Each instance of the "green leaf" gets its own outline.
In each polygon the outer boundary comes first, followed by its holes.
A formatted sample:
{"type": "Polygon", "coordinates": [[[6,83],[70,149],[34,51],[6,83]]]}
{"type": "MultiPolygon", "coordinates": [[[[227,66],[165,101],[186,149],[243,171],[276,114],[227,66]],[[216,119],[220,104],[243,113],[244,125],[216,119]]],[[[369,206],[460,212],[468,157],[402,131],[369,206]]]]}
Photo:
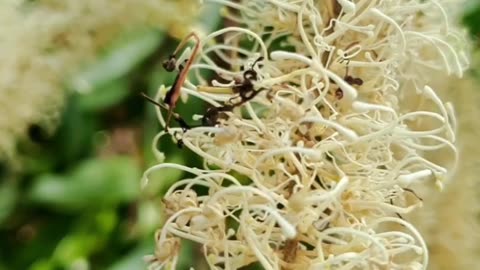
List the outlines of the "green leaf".
{"type": "Polygon", "coordinates": [[[146,269],[146,264],[143,259],[144,255],[150,254],[154,252],[154,237],[152,237],[140,244],[133,250],[128,254],[110,267],[109,266],[108,270],[122,270],[141,269],[146,269]]]}
{"type": "Polygon", "coordinates": [[[38,260],[28,269],[33,270],[55,270],[56,268],[56,267],[55,263],[49,260],[45,259],[42,259],[38,260]]]}
{"type": "Polygon", "coordinates": [[[130,202],[137,198],[139,191],[139,187],[140,171],[133,159],[125,157],[118,157],[109,159],[90,159],[81,164],[73,171],[65,175],[44,175],[37,178],[30,193],[30,198],[33,203],[41,203],[53,208],[72,210],[80,210],[86,208],[98,208],[102,206],[114,206],[121,203],[130,202]]]}
{"type": "Polygon", "coordinates": [[[93,143],[91,139],[96,129],[98,129],[98,119],[94,116],[83,113],[74,96],[71,96],[66,105],[66,109],[62,117],[62,123],[52,141],[54,144],[52,148],[55,149],[55,157],[63,166],[68,166],[80,159],[91,153],[93,143]]]}
{"type": "Polygon", "coordinates": [[[128,85],[128,81],[125,79],[120,79],[109,82],[105,85],[96,89],[97,90],[84,94],[79,94],[75,96],[76,100],[79,105],[81,110],[87,112],[95,112],[106,108],[111,107],[119,103],[127,97],[130,93],[128,85]]]}
{"type": "Polygon", "coordinates": [[[155,51],[162,41],[164,37],[162,33],[154,29],[142,29],[135,32],[127,33],[122,37],[95,63],[75,76],[70,83],[70,86],[80,92],[88,92],[110,81],[120,78],[126,74],[155,51]]]}
{"type": "Polygon", "coordinates": [[[476,0],[472,0],[467,3],[467,8],[464,10],[466,11],[463,18],[463,22],[469,29],[471,35],[474,36],[479,37],[480,33],[480,3],[476,0]]]}
{"type": "MultiPolygon", "coordinates": [[[[52,256],[52,260],[62,265],[64,269],[69,268],[74,264],[78,262],[85,261],[93,255],[100,251],[104,252],[105,247],[109,244],[108,241],[119,221],[116,212],[112,209],[106,209],[94,214],[93,216],[90,214],[83,215],[79,222],[75,222],[75,228],[72,232],[68,234],[58,243],[52,256]]],[[[115,237],[119,236],[113,235],[115,237]]]]}
{"type": "Polygon", "coordinates": [[[15,206],[18,197],[18,193],[15,185],[11,183],[5,182],[0,187],[0,224],[2,224],[9,216],[12,212],[15,206]]]}
{"type": "Polygon", "coordinates": [[[67,267],[77,260],[86,258],[90,254],[95,250],[98,240],[96,235],[85,233],[78,233],[76,234],[70,234],[68,235],[60,241],[53,255],[53,259],[60,264],[67,267]]]}

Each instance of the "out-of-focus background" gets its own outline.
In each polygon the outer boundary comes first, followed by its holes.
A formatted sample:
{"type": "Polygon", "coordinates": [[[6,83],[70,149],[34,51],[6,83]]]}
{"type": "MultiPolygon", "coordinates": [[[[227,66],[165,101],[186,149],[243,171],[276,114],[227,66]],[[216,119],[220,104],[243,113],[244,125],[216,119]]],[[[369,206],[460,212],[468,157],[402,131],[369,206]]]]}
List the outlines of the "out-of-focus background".
{"type": "MultiPolygon", "coordinates": [[[[154,251],[154,233],[163,221],[161,205],[162,193],[182,175],[174,171],[153,178],[147,189],[140,190],[140,179],[144,170],[157,163],[152,151],[152,139],[160,130],[154,106],[138,95],[143,91],[153,97],[160,85],[173,83],[173,75],[164,71],[161,65],[178,43],[178,39],[193,29],[206,32],[221,27],[223,23],[216,6],[205,7],[199,15],[191,0],[177,1],[169,0],[121,1],[103,0],[70,1],[39,0],[35,1],[5,1],[0,6],[0,270],[23,269],[39,270],[62,269],[108,269],[113,270],[146,269],[142,257],[154,251]]],[[[462,22],[470,33],[476,52],[472,57],[473,66],[468,75],[480,79],[480,2],[473,0],[465,7],[462,22]]],[[[202,162],[186,149],[178,148],[168,137],[158,144],[166,156],[166,161],[200,167],[202,162]]],[[[180,106],[176,109],[187,115],[201,112],[201,103],[194,106],[180,106]]],[[[182,250],[185,254],[201,252],[185,244],[182,250]]],[[[185,256],[189,261],[182,266],[195,265],[195,256],[185,256]]]]}

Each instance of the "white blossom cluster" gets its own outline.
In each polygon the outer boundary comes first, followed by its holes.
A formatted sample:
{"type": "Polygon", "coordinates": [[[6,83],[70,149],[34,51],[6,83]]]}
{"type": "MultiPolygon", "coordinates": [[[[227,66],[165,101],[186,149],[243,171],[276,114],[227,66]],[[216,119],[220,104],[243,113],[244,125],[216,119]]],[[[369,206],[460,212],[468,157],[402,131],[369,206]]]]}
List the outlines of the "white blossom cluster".
{"type": "MultiPolygon", "coordinates": [[[[451,25],[441,0],[248,0],[243,1],[209,0],[224,5],[223,15],[235,24],[200,39],[201,50],[196,56],[187,48],[178,62],[194,57],[193,65],[188,70],[191,81],[187,80],[181,89],[183,95],[201,99],[214,108],[225,108],[212,118],[199,115],[197,119],[210,120],[210,125],[202,125],[189,129],[169,128],[170,134],[181,134],[181,143],[204,159],[204,168],[190,168],[176,164],[162,163],[151,168],[144,175],[145,182],[151,173],[173,168],[186,172],[188,177],[174,184],[164,196],[167,219],[157,235],[155,253],[147,258],[152,269],[176,269],[182,238],[201,244],[210,269],[238,269],[257,261],[265,269],[426,269],[428,262],[427,247],[417,229],[401,217],[422,205],[422,199],[415,193],[415,187],[441,188],[456,166],[458,153],[454,144],[456,123],[452,105],[441,100],[429,84],[433,80],[432,71],[461,76],[468,63],[461,36],[451,25]],[[448,155],[447,162],[440,164],[426,158],[435,154],[448,155]],[[207,69],[218,75],[216,80],[205,79],[207,69]]],[[[157,99],[165,94],[163,85],[157,99]]],[[[159,110],[160,123],[166,124],[159,110]]],[[[154,143],[161,137],[169,133],[161,132],[154,143]]],[[[154,147],[159,157],[162,153],[154,147]]]]}

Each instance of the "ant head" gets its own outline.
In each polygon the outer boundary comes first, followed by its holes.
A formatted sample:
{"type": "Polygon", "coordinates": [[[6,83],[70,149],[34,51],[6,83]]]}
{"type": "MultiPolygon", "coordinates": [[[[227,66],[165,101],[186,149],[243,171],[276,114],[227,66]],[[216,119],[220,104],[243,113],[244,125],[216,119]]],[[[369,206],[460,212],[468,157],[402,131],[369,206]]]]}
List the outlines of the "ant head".
{"type": "Polygon", "coordinates": [[[257,63],[263,61],[265,57],[261,56],[255,60],[250,69],[246,70],[243,75],[245,81],[257,80],[257,73],[254,69],[255,65],[257,65],[257,63]]]}
{"type": "Polygon", "coordinates": [[[243,75],[245,81],[247,81],[256,80],[257,78],[257,72],[252,69],[245,71],[243,75]]]}
{"type": "Polygon", "coordinates": [[[175,55],[170,55],[168,59],[164,61],[163,60],[162,66],[169,72],[171,72],[175,70],[176,66],[176,59],[175,55]]]}

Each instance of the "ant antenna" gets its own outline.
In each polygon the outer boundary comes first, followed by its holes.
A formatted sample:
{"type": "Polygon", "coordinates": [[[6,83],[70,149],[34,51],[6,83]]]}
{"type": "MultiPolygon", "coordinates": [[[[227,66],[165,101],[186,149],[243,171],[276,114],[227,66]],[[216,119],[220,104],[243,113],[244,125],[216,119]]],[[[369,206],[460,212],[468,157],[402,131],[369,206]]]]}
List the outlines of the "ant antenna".
{"type": "Polygon", "coordinates": [[[166,110],[168,110],[168,108],[164,105],[156,101],[147,95],[143,92],[141,92],[140,95],[147,100],[153,104],[157,106],[166,110]]]}

